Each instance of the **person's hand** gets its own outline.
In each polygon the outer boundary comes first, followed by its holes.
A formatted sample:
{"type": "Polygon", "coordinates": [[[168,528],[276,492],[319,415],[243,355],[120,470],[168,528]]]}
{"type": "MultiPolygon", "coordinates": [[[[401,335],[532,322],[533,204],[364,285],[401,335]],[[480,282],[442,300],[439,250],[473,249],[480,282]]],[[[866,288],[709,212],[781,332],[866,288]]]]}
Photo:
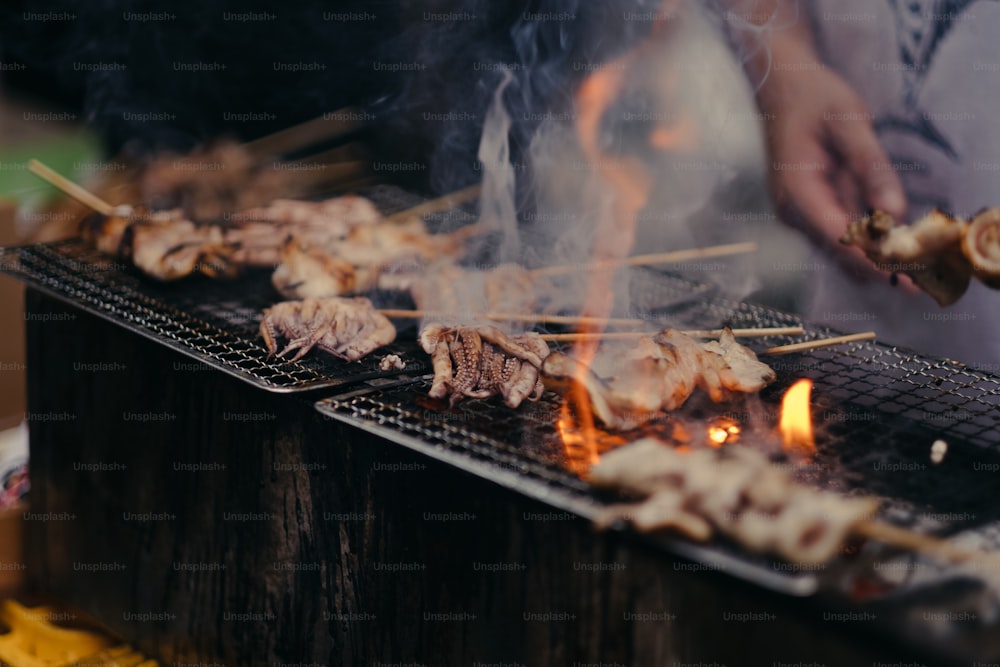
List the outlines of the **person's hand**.
{"type": "Polygon", "coordinates": [[[758,100],[764,114],[769,157],[769,179],[773,197],[782,219],[806,232],[812,240],[827,249],[848,274],[862,281],[886,275],[875,268],[859,249],[845,247],[839,243],[848,223],[872,209],[880,209],[900,220],[906,212],[906,200],[899,180],[874,131],[871,114],[857,93],[839,76],[801,50],[795,51],[796,57],[781,60],[779,48],[772,68],[758,93],[758,100]]]}

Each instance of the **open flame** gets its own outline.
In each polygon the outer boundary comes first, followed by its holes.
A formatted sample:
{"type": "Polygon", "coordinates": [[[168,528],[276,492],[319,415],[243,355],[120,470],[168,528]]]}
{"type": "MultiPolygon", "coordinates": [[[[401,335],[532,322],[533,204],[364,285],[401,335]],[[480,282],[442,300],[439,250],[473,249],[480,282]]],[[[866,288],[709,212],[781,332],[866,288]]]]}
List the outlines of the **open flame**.
{"type": "Polygon", "coordinates": [[[568,400],[563,406],[556,424],[564,449],[568,466],[571,472],[579,476],[584,477],[591,466],[598,462],[599,456],[597,446],[597,439],[593,429],[593,421],[581,419],[578,425],[571,411],[571,405],[568,400]]]}
{"type": "Polygon", "coordinates": [[[810,398],[813,382],[807,379],[800,379],[787,390],[783,399],[779,424],[779,429],[785,450],[803,453],[815,453],[815,447],[810,406],[810,398]]]}
{"type": "MultiPolygon", "coordinates": [[[[636,221],[639,213],[646,204],[653,185],[651,176],[638,156],[608,155],[602,142],[602,122],[607,111],[618,97],[624,93],[628,76],[643,62],[644,54],[657,43],[657,39],[664,29],[666,19],[658,19],[648,38],[613,62],[598,69],[584,80],[576,92],[575,98],[578,114],[576,133],[582,152],[594,167],[594,177],[604,181],[612,193],[610,208],[598,223],[592,247],[592,260],[623,260],[634,244],[636,221]]],[[[584,459],[597,461],[598,436],[588,395],[581,381],[574,382],[569,394],[566,408],[560,418],[559,430],[569,454],[575,447],[585,452],[584,459]],[[577,419],[573,419],[574,408],[577,419]]],[[[586,274],[586,298],[581,311],[583,316],[607,317],[613,309],[613,293],[614,269],[602,268],[586,274]]],[[[585,369],[592,364],[599,344],[596,340],[576,344],[575,355],[585,369]]],[[[682,139],[663,127],[650,141],[657,149],[668,149],[671,143],[682,139]]],[[[581,327],[583,332],[597,332],[601,327],[581,327]]],[[[662,0],[664,8],[669,7],[674,0],[662,0]]]]}

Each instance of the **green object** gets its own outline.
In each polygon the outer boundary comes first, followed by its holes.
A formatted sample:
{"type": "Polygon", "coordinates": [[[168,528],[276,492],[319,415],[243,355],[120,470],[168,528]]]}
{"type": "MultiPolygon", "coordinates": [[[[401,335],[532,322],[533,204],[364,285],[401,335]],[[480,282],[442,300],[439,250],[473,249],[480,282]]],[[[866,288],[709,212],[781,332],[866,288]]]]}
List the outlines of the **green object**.
{"type": "Polygon", "coordinates": [[[101,149],[96,137],[88,131],[80,130],[64,136],[49,138],[0,147],[0,198],[9,199],[18,203],[22,209],[35,210],[56,196],[59,191],[27,170],[27,161],[32,158],[39,160],[66,177],[85,185],[90,178],[94,166],[101,158],[101,149]]]}

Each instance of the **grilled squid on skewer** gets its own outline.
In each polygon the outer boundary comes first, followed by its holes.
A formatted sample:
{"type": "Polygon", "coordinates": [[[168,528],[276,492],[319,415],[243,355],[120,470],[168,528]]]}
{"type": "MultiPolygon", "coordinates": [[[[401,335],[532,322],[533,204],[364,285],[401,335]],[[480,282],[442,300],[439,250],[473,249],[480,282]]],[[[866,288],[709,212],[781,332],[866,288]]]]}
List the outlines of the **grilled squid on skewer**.
{"type": "Polygon", "coordinates": [[[347,361],[355,361],[395,340],[396,330],[388,319],[377,311],[367,298],[358,297],[350,299],[333,298],[283,302],[265,310],[260,326],[260,332],[270,356],[284,357],[290,352],[298,350],[290,361],[297,361],[315,347],[347,361]],[[285,338],[290,342],[278,353],[278,338],[285,338]]]}
{"type": "Polygon", "coordinates": [[[731,330],[725,329],[718,341],[701,342],[679,331],[668,329],[654,336],[641,338],[622,354],[598,354],[595,364],[596,370],[609,375],[604,380],[592,369],[564,354],[554,353],[545,360],[542,370],[545,377],[558,381],[581,382],[589,397],[595,415],[609,428],[628,430],[657,417],[663,412],[679,409],[699,387],[716,403],[736,395],[757,393],[777,378],[774,370],[759,360],[752,351],[737,342],[731,330]]]}
{"type": "Polygon", "coordinates": [[[486,398],[500,394],[508,407],[516,408],[525,400],[534,401],[539,399],[545,389],[539,378],[539,370],[550,351],[547,343],[534,333],[507,335],[495,327],[483,326],[448,327],[442,324],[430,323],[422,329],[419,336],[421,347],[432,356],[434,379],[428,395],[435,398],[449,397],[452,405],[465,398],[486,398]]]}
{"type": "Polygon", "coordinates": [[[745,447],[681,452],[664,443],[646,439],[609,452],[590,470],[589,481],[596,488],[639,496],[642,500],[607,507],[596,520],[599,526],[606,527],[620,520],[626,520],[642,532],[673,530],[693,539],[704,540],[717,533],[725,535],[754,551],[775,554],[793,562],[819,564],[834,558],[859,524],[865,521],[878,506],[876,499],[845,496],[808,487],[796,482],[786,470],[773,464],[761,453],[745,447]]]}

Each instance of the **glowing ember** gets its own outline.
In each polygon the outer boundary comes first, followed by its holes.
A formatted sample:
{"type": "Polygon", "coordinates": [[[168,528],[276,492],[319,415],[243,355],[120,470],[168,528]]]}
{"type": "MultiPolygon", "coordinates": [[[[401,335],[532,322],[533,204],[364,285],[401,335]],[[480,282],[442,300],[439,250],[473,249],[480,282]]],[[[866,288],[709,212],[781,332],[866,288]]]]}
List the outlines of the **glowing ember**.
{"type": "Polygon", "coordinates": [[[796,451],[810,453],[815,451],[810,405],[810,397],[812,386],[812,381],[803,378],[790,387],[783,398],[779,428],[786,451],[796,451]]]}
{"type": "Polygon", "coordinates": [[[733,422],[726,421],[712,424],[708,428],[708,445],[715,447],[720,447],[724,444],[729,443],[736,442],[741,432],[740,426],[733,422]]]}

